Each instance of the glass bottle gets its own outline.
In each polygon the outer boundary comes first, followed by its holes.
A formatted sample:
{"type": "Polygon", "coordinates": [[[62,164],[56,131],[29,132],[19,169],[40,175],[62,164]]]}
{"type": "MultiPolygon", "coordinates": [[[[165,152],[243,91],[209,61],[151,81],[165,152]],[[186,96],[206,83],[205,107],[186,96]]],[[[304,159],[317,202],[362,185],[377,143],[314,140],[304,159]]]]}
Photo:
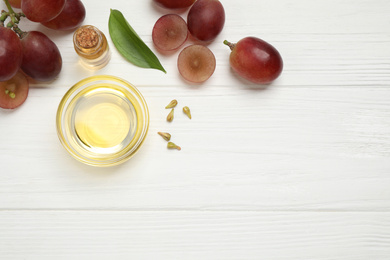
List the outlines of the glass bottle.
{"type": "Polygon", "coordinates": [[[82,62],[87,68],[92,69],[100,69],[107,65],[110,59],[110,55],[108,43],[106,38],[104,34],[97,28],[91,25],[85,25],[78,28],[74,33],[73,38],[74,48],[76,52],[80,57],[82,62]]]}

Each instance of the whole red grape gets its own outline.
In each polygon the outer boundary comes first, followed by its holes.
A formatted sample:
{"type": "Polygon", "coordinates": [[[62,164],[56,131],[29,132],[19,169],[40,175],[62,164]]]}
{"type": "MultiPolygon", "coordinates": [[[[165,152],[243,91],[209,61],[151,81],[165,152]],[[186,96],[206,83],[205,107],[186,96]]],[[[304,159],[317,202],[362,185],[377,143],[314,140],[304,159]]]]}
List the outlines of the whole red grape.
{"type": "Polygon", "coordinates": [[[62,59],[59,50],[54,42],[49,39],[46,35],[40,32],[36,31],[31,31],[21,40],[23,49],[23,58],[21,68],[27,75],[36,80],[41,81],[49,81],[53,79],[60,73],[62,66],[62,59]]]}
{"type": "Polygon", "coordinates": [[[20,67],[22,60],[22,46],[18,36],[11,29],[4,27],[0,26],[0,81],[6,81],[12,78],[18,71],[20,67]]]}
{"type": "Polygon", "coordinates": [[[192,5],[196,0],[154,0],[156,3],[166,8],[175,9],[182,8],[186,8],[192,5]]]}
{"type": "Polygon", "coordinates": [[[279,52],[270,44],[265,41],[255,37],[247,37],[242,39],[235,44],[231,44],[228,40],[223,42],[230,47],[232,51],[230,55],[230,64],[234,71],[242,77],[254,83],[261,84],[269,83],[276,79],[281,74],[283,67],[283,61],[279,52]]]}
{"type": "Polygon", "coordinates": [[[217,36],[222,30],[224,26],[225,20],[225,14],[223,6],[219,0],[197,0],[190,10],[187,17],[187,22],[188,28],[192,36],[201,41],[209,41],[214,40],[217,36]]]}
{"type": "Polygon", "coordinates": [[[28,95],[29,87],[29,83],[25,75],[19,70],[12,78],[4,82],[0,82],[0,107],[7,109],[13,109],[21,105],[26,99],[28,95]]]}
{"type": "Polygon", "coordinates": [[[83,4],[80,0],[67,0],[63,10],[58,16],[51,20],[46,22],[42,22],[43,25],[49,28],[57,30],[72,30],[80,26],[80,24],[84,21],[86,13],[85,8],[83,4]]]}
{"type": "Polygon", "coordinates": [[[45,22],[53,19],[60,14],[65,5],[66,0],[22,0],[21,5],[22,10],[28,19],[34,22],[45,22]]]}

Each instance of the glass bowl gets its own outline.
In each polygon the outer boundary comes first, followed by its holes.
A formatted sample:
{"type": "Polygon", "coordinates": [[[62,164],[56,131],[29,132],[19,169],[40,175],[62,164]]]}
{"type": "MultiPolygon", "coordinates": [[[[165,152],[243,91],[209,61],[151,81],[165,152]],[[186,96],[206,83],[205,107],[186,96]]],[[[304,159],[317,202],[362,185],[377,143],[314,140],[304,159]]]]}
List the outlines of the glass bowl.
{"type": "Polygon", "coordinates": [[[65,149],[76,159],[88,165],[101,167],[117,165],[131,158],[138,150],[141,146],[147,134],[149,126],[149,114],[146,102],[142,95],[137,88],[126,81],[113,76],[103,75],[98,76],[94,76],[84,79],[77,83],[69,89],[60,102],[57,113],[56,122],[57,132],[60,140],[65,149]]]}

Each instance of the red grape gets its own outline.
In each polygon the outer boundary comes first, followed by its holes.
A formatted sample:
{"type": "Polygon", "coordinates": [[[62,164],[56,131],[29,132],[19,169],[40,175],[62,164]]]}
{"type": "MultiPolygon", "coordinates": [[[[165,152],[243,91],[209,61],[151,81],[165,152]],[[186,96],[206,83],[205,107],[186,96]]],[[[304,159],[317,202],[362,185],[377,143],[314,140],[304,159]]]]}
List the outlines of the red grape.
{"type": "Polygon", "coordinates": [[[36,31],[31,31],[21,40],[23,49],[23,58],[21,67],[24,72],[30,77],[39,81],[49,81],[53,79],[60,73],[62,66],[62,60],[61,55],[55,43],[50,40],[46,35],[40,32],[36,31]]]}
{"type": "Polygon", "coordinates": [[[178,68],[181,75],[187,80],[196,83],[200,83],[206,81],[214,73],[216,62],[214,54],[206,47],[202,45],[192,45],[183,49],[179,55],[178,60],[178,68]]]}
{"type": "Polygon", "coordinates": [[[196,0],[153,0],[157,3],[162,6],[166,8],[175,9],[182,8],[186,8],[192,5],[196,0]]]}
{"type": "Polygon", "coordinates": [[[66,0],[22,0],[21,5],[22,10],[28,19],[34,22],[45,22],[53,19],[60,14],[65,5],[66,0]]]}
{"type": "Polygon", "coordinates": [[[86,13],[85,8],[83,4],[80,0],[67,0],[63,10],[58,16],[51,20],[46,22],[41,23],[45,26],[52,29],[61,30],[72,30],[80,26],[80,24],[84,21],[86,13]]]}
{"type": "Polygon", "coordinates": [[[26,77],[23,73],[19,71],[16,75],[7,81],[0,82],[0,108],[12,109],[17,107],[21,105],[26,99],[28,95],[29,87],[29,83],[26,77]]]}
{"type": "Polygon", "coordinates": [[[270,44],[258,38],[252,37],[246,37],[237,42],[237,44],[232,44],[226,41],[223,42],[230,47],[232,51],[230,55],[230,64],[234,71],[235,71],[242,77],[255,83],[262,84],[269,83],[277,78],[281,74],[283,67],[283,61],[279,52],[270,44]]]}
{"type": "Polygon", "coordinates": [[[188,28],[191,34],[197,39],[201,41],[209,41],[214,40],[217,36],[222,30],[225,22],[225,14],[224,9],[220,1],[216,0],[197,0],[190,10],[188,14],[187,19],[188,28]]]}
{"type": "Polygon", "coordinates": [[[164,51],[169,51],[174,50],[180,47],[186,40],[188,35],[188,31],[186,23],[179,15],[175,14],[167,14],[158,19],[154,26],[152,33],[152,37],[153,41],[157,48],[164,51]]]}
{"type": "Polygon", "coordinates": [[[21,8],[21,0],[8,0],[11,6],[15,8],[21,8]]]}
{"type": "Polygon", "coordinates": [[[22,46],[18,36],[10,29],[0,26],[0,81],[5,81],[10,79],[16,74],[20,67],[22,60],[22,46]]]}

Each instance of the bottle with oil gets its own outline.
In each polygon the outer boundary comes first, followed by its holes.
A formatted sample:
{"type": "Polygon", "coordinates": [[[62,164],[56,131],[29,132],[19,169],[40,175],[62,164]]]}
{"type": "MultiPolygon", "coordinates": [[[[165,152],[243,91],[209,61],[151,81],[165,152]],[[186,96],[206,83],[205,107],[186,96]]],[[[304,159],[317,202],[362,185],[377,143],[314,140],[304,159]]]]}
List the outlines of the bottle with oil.
{"type": "Polygon", "coordinates": [[[80,56],[82,64],[89,69],[93,69],[95,70],[100,69],[107,65],[110,59],[109,45],[105,36],[99,29],[91,25],[85,25],[78,28],[74,33],[73,38],[74,48],[77,54],[80,56]]]}

